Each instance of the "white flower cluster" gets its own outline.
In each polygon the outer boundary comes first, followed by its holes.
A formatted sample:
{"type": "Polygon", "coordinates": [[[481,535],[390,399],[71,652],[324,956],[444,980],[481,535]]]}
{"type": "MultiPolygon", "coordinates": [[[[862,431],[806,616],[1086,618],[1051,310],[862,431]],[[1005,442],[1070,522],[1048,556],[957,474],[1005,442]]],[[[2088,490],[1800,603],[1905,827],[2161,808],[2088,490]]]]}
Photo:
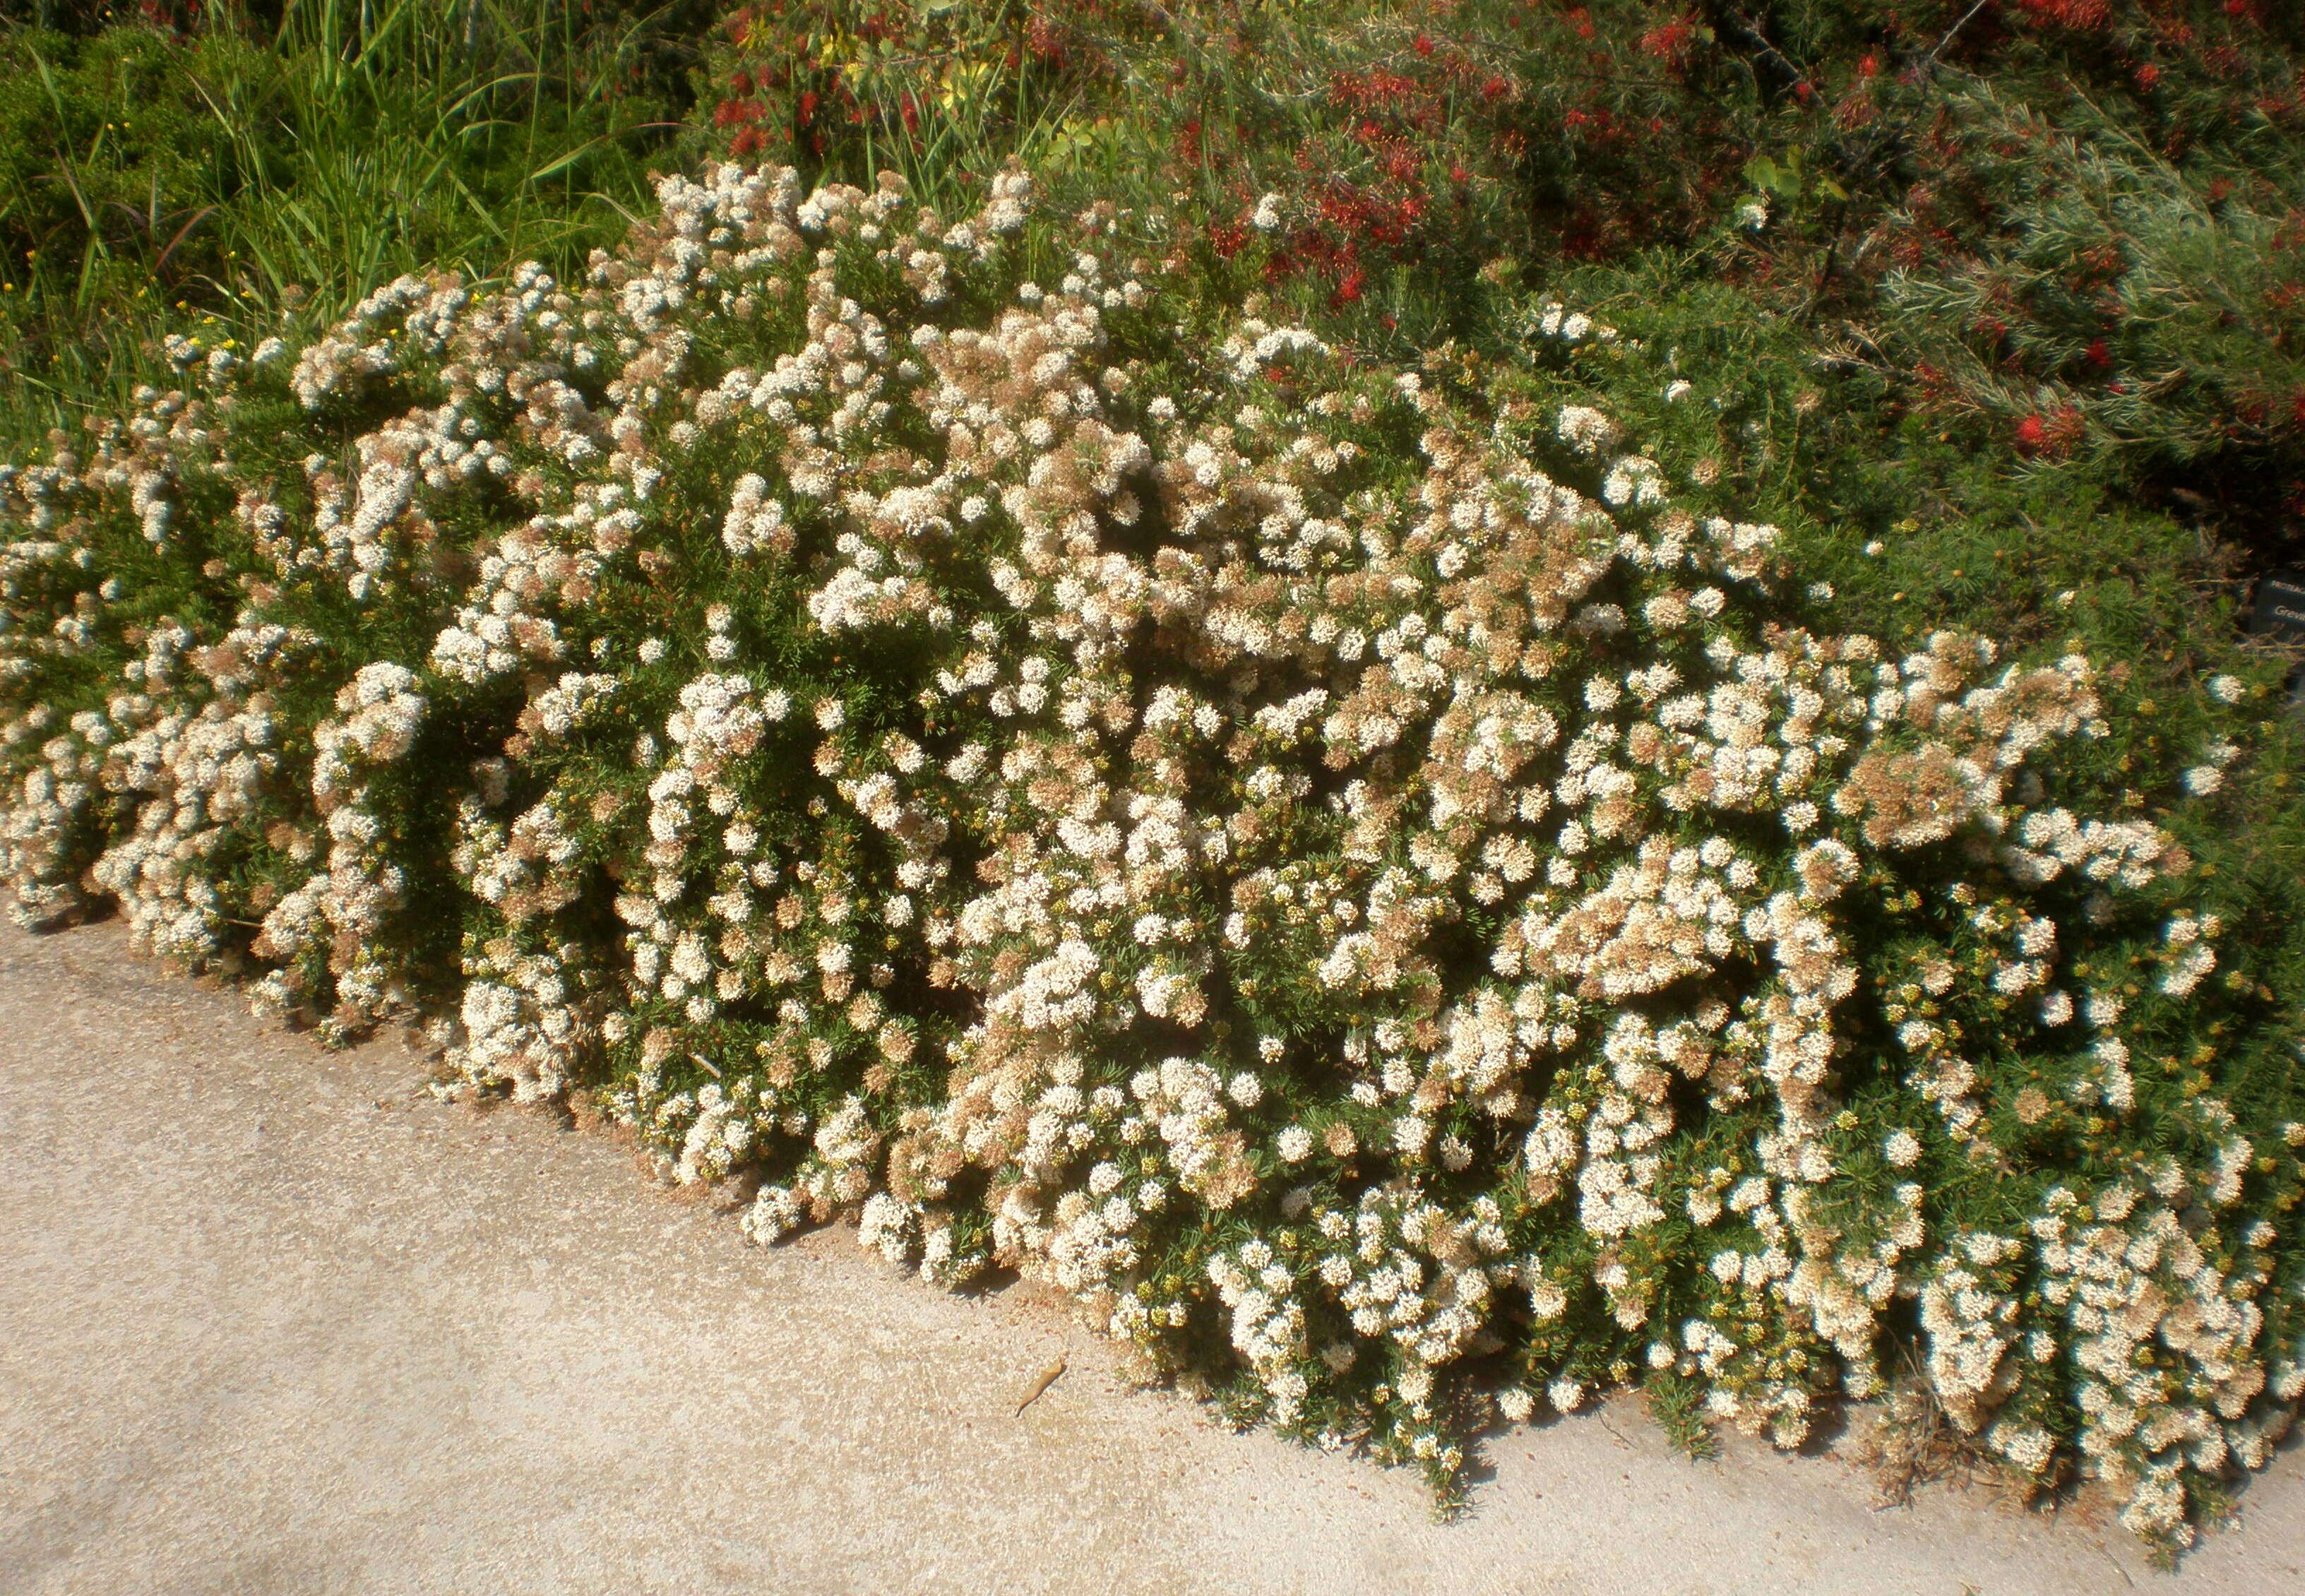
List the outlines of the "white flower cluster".
{"type": "Polygon", "coordinates": [[[310,787],[314,812],[328,841],[324,869],[288,893],[265,916],[249,951],[276,967],[256,985],[259,1005],[285,1010],[304,1006],[325,972],[336,1002],[325,1023],[336,1032],[355,1032],[405,1002],[401,952],[389,923],[405,904],[406,877],[390,812],[376,802],[370,779],[410,754],[429,708],[413,671],[383,661],[361,666],[335,697],[336,716],[315,727],[310,787]]]}
{"type": "Polygon", "coordinates": [[[276,624],[236,628],[197,663],[216,692],[195,712],[170,690],[191,633],[178,624],[157,627],[149,634],[138,690],[113,699],[103,719],[86,726],[87,740],[106,749],[102,784],[133,804],[133,827],[98,858],[90,871],[95,883],[123,905],[134,934],[162,954],[200,964],[225,947],[225,906],[216,887],[217,852],[232,848],[236,832],[251,819],[279,765],[277,730],[268,695],[245,690],[286,652],[308,652],[313,641],[276,624]]]}
{"type": "MultiPolygon", "coordinates": [[[[498,292],[404,279],[288,362],[187,362],[206,395],[157,395],[80,458],[1,475],[0,861],[27,917],[52,920],[100,890],[158,950],[256,973],[259,996],[344,1030],[430,1005],[460,1081],[530,1099],[583,1090],[641,1135],[673,1182],[757,1181],[744,1224],[760,1240],[848,1213],[868,1249],[948,1283],[996,1265],[1045,1276],[1168,1368],[1219,1361],[1246,1412],[1453,1475],[1462,1465],[1475,1356],[1501,1354],[1514,1416],[1654,1371],[1701,1382],[1709,1413],[1796,1445],[1824,1395],[1875,1393],[1908,1318],[1943,1411],[2036,1474],[2070,1450],[2130,1491],[2148,1533],[2180,1533],[2190,1473],[2258,1460],[2297,1403],[2301,1307],[2272,1297],[2274,1225],[2224,1234],[2274,1190],[2230,1103],[2180,1079],[2171,1025],[2217,997],[2219,920],[2184,906],[2185,852],[2150,821],[2089,816],[2062,750],[2105,730],[2089,661],[2010,662],[1986,640],[1941,632],[1906,652],[1787,623],[1776,529],[1690,514],[1603,403],[1473,408],[1250,313],[1192,343],[1138,219],[1102,207],[1029,238],[1030,183],[1003,174],[980,216],[948,224],[885,176],[873,192],[727,166],[661,185],[662,215],[570,286],[531,267],[498,292]],[[127,591],[112,567],[174,551],[194,514],[215,515],[177,598],[127,591]],[[2150,1104],[2173,1101],[2151,1201],[2121,1199],[2150,1104]],[[370,402],[392,413],[327,448],[328,428],[370,402]]],[[[1535,325],[1567,345],[1617,335],[1556,305],[1535,325]]]]}

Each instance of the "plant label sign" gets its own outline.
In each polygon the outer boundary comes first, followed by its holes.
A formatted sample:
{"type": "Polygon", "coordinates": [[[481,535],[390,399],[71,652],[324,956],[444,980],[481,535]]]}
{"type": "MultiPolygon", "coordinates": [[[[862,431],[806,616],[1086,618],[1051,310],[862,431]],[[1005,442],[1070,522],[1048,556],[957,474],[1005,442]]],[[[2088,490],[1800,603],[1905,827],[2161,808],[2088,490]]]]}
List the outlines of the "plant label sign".
{"type": "Polygon", "coordinates": [[[2305,641],[2305,570],[2285,570],[2266,573],[2258,582],[2250,630],[2284,641],[2305,641]]]}

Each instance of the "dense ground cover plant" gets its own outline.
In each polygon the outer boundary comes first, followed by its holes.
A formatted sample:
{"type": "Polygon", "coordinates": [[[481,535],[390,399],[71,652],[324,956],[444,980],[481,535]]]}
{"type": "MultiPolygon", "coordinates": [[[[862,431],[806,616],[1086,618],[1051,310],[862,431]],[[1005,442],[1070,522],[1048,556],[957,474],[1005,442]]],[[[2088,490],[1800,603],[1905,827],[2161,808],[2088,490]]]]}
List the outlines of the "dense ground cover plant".
{"type": "Polygon", "coordinates": [[[1880,1391],[1907,1351],[1951,1422],[2031,1479],[2103,1475],[2140,1533],[2179,1542],[2202,1489],[2264,1456],[2305,1393],[2299,1160],[2305,1103],[2266,972],[2284,947],[2196,857],[2277,673],[2233,651],[2168,705],[2123,700],[2120,663],[1942,630],[1901,644],[1845,632],[1777,529],[1705,507],[1721,463],[1669,446],[1717,394],[1671,349],[1538,302],[1522,358],[1390,369],[1205,290],[1161,215],[1106,205],[1038,219],[1015,171],[961,220],[907,197],[725,166],[661,185],[661,214],[568,284],[529,267],[499,289],[407,276],[317,337],[171,344],[172,385],[2,480],[0,868],[35,924],[116,901],[141,941],[340,1033],[430,1009],[456,1079],[529,1099],[582,1093],[656,1149],[669,1180],[744,1183],[755,1236],[853,1214],[864,1244],[944,1283],[1016,1268],[1074,1292],[1161,1370],[1212,1379],[1236,1414],[1459,1477],[1471,1430],[1641,1379],[1792,1445],[1827,1399],[1880,1391]],[[1653,393],[1653,447],[1608,392],[1653,393]]]}

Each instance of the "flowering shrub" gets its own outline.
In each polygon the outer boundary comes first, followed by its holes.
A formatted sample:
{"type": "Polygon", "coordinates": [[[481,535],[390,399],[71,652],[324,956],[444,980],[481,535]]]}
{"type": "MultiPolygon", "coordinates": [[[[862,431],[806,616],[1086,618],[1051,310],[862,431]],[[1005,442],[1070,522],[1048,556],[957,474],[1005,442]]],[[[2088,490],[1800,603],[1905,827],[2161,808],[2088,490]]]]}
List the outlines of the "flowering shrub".
{"type": "Polygon", "coordinates": [[[2108,117],[2073,112],[2064,128],[1974,85],[1950,96],[1929,161],[1932,180],[1915,184],[1912,201],[1883,228],[1897,266],[1883,282],[1884,327],[1916,374],[1920,398],[1940,415],[1967,415],[2006,434],[2024,454],[2056,457],[2087,447],[2126,454],[2148,479],[2156,472],[2211,489],[2249,535],[2273,544],[2281,517],[2305,507],[2305,480],[2286,478],[2305,430],[2305,370],[2295,352],[2305,327],[2305,226],[2267,177],[2190,172],[2108,117]],[[2249,461],[2252,471],[2183,471],[2219,458],[2249,461]],[[2256,478],[2255,492],[2210,487],[2224,473],[2256,478]]]}
{"type": "MultiPolygon", "coordinates": [[[[1107,206],[1044,221],[1013,170],[961,221],[914,203],[892,174],[871,192],[727,165],[660,186],[661,215],[571,284],[529,267],[499,291],[404,277],[303,346],[171,347],[181,382],[44,463],[0,470],[0,872],[35,925],[115,901],[141,942],[338,1033],[429,1009],[454,1081],[527,1100],[580,1092],[639,1134],[669,1181],[744,1183],[753,1237],[853,1215],[863,1244],[944,1284],[1005,1268],[1054,1281],[1163,1371],[1215,1378],[1236,1415],[1459,1477],[1472,1430],[1643,1378],[1700,1391],[1706,1413],[1796,1445],[1825,1399],[1881,1392],[1906,1349],[1953,1423],[2036,1481],[2076,1464],[2112,1482],[2140,1533],[2178,1541],[2202,1481],[2263,1460],[2304,1395],[2295,1072],[2212,1091],[2207,1067],[2271,999],[2222,957],[2185,849],[2119,802],[2088,755],[2109,709],[2097,666],[1940,632],[1908,649],[1814,627],[1773,527],[1696,514],[1608,409],[1371,369],[1300,327],[1213,310],[1161,261],[1165,221],[1107,206]]],[[[1536,321],[1536,363],[1629,340],[1557,306],[1536,321]]],[[[2221,742],[2184,778],[2207,798],[2237,754],[2221,742]]]]}
{"type": "Polygon", "coordinates": [[[1495,179],[1527,146],[1511,107],[1512,85],[1488,59],[1383,14],[1340,25],[1307,31],[1288,7],[1144,8],[1130,4],[950,7],[916,13],[818,0],[792,7],[739,6],[712,69],[730,90],[710,116],[720,148],[739,157],[762,153],[835,170],[856,169],[878,149],[916,169],[988,158],[1030,147],[1050,179],[1133,183],[1164,198],[1176,223],[1170,247],[1201,245],[1229,259],[1257,240],[1257,267],[1268,284],[1307,283],[1339,310],[1376,296],[1385,276],[1408,264],[1440,279],[1476,271],[1501,242],[1495,179]],[[1061,118],[1044,139],[1028,114],[1045,106],[1061,118]],[[1485,214],[1468,229],[1478,191],[1485,214]]]}
{"type": "Polygon", "coordinates": [[[909,9],[850,0],[784,0],[736,10],[707,73],[727,89],[711,116],[716,148],[853,175],[889,160],[927,186],[1025,152],[1057,184],[1175,207],[1177,237],[1253,272],[1331,336],[1477,337],[1473,277],[1578,263],[1592,298],[1656,295],[1690,264],[1809,326],[1835,361],[1862,361],[1890,397],[2003,462],[2101,458],[2138,497],[2204,515],[2262,564],[2296,553],[2292,523],[2305,506],[2305,375],[2295,356],[2305,299],[2294,194],[2305,169],[2305,10],[2250,0],[1790,0],[1764,7],[1640,0],[1545,4],[1459,0],[1446,6],[1048,3],[909,9]]]}

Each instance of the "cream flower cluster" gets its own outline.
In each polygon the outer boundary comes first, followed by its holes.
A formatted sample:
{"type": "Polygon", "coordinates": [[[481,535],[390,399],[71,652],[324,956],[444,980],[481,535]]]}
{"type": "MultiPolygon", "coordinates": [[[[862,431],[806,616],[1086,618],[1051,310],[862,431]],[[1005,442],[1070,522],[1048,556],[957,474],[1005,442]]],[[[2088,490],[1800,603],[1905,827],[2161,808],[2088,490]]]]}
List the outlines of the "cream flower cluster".
{"type": "MultiPolygon", "coordinates": [[[[865,1247],[947,1284],[999,1267],[1048,1278],[1164,1370],[1216,1374],[1242,1413],[1456,1476],[1499,1368],[1509,1417],[1644,1377],[1697,1381],[1710,1414],[1797,1445],[1823,1399],[1879,1393],[1907,1336],[1944,1413],[2036,1476],[2076,1458],[2123,1487],[2141,1531],[2182,1539],[2190,1481],[2264,1456],[2301,1396],[2297,1284],[2276,1278],[2263,1159],[2214,1092],[2159,1124],[2171,1018],[2218,995],[2220,921],[2185,905],[2189,859],[2148,819],[2092,815],[2069,754],[2105,729],[2097,667],[1943,632],[1906,649],[1799,625],[1775,528],[1694,513],[1602,403],[1539,405],[1374,370],[1303,328],[1189,305],[1155,220],[1102,208],[1036,224],[1027,180],[1002,174],[980,215],[948,222],[885,176],[872,192],[725,166],[661,185],[661,215],[573,284],[528,267],[500,290],[403,279],[293,360],[206,361],[80,455],[1,473],[0,869],[34,921],[109,896],[155,949],[254,975],[259,997],[348,1031],[396,1012],[430,1011],[454,1080],[529,1099],[580,1091],[637,1132],[670,1182],[741,1182],[753,1237],[849,1215],[865,1247]],[[181,548],[181,591],[132,586],[181,548]]],[[[1553,305],[1537,326],[1562,351],[1620,335],[1553,305]]]]}

